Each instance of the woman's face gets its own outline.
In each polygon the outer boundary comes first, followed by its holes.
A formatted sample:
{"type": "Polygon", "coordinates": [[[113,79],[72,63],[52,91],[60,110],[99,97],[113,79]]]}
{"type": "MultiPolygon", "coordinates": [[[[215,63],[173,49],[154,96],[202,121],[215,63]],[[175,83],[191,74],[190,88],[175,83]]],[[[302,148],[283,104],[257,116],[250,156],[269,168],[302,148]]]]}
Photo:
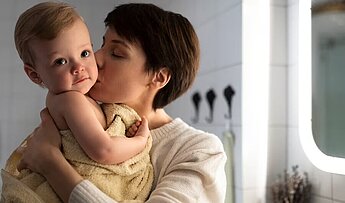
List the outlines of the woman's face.
{"type": "Polygon", "coordinates": [[[150,100],[148,90],[152,75],[145,71],[146,56],[141,47],[141,46],[136,43],[130,43],[119,36],[113,28],[108,27],[104,36],[102,46],[95,54],[99,70],[98,79],[96,83],[90,91],[90,96],[96,100],[106,103],[123,103],[135,108],[150,100]]]}

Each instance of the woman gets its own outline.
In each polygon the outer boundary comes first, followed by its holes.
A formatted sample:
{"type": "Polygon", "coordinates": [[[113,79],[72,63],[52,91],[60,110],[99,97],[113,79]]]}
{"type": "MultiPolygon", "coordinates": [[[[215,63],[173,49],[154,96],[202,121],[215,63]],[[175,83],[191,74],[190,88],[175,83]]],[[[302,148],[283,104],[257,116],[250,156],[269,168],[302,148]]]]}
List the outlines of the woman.
{"type": "MultiPolygon", "coordinates": [[[[224,168],[226,157],[220,140],[214,135],[192,128],[178,118],[172,119],[162,108],[186,92],[193,82],[199,66],[199,43],[195,32],[189,21],[181,15],[163,10],[151,4],[126,4],[117,7],[107,15],[105,21],[106,29],[101,49],[96,52],[96,57],[99,68],[98,81],[90,91],[90,96],[96,100],[101,100],[110,103],[123,103],[131,107],[148,120],[153,142],[150,154],[155,176],[152,191],[147,202],[224,202],[226,182],[224,168]]],[[[28,168],[43,175],[51,185],[64,202],[116,202],[108,197],[88,181],[83,179],[64,158],[59,148],[61,144],[61,138],[48,112],[44,110],[41,114],[42,122],[40,127],[35,130],[26,147],[22,149],[23,157],[18,167],[19,169],[28,168]]]]}

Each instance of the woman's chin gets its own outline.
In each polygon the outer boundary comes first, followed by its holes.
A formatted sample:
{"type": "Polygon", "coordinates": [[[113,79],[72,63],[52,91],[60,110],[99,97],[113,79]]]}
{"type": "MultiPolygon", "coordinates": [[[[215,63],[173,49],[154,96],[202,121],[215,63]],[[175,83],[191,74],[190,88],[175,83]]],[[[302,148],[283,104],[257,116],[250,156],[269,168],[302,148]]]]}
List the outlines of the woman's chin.
{"type": "Polygon", "coordinates": [[[95,100],[99,100],[97,98],[97,93],[96,95],[97,91],[96,89],[98,88],[92,87],[89,92],[88,95],[95,100]]]}

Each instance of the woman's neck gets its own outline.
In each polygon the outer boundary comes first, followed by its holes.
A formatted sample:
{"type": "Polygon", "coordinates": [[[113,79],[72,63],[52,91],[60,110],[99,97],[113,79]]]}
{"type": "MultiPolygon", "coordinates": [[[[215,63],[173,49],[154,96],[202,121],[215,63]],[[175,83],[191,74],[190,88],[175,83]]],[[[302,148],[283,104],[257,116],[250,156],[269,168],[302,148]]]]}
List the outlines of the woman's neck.
{"type": "Polygon", "coordinates": [[[150,130],[155,129],[160,127],[172,121],[172,118],[163,110],[165,109],[158,109],[155,111],[153,110],[144,116],[148,119],[149,127],[150,130]]]}
{"type": "Polygon", "coordinates": [[[155,129],[160,127],[172,121],[172,118],[165,112],[163,108],[159,108],[155,110],[152,107],[152,102],[148,99],[146,99],[146,100],[138,105],[134,105],[128,104],[127,105],[131,107],[142,117],[144,116],[148,120],[149,128],[150,130],[155,129]]]}

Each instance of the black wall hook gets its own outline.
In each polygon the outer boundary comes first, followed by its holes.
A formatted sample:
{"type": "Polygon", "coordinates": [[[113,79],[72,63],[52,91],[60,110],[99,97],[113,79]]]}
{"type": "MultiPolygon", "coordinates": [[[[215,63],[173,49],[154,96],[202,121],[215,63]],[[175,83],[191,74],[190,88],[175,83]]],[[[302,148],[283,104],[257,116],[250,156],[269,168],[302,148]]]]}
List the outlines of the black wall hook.
{"type": "Polygon", "coordinates": [[[210,89],[206,94],[207,104],[208,102],[209,108],[209,117],[206,117],[206,121],[209,123],[211,123],[213,120],[214,106],[214,102],[216,98],[216,95],[213,89],[210,89]]]}
{"type": "Polygon", "coordinates": [[[199,109],[200,103],[202,99],[200,94],[199,92],[195,92],[192,96],[192,100],[195,112],[195,116],[192,118],[192,122],[195,123],[197,123],[199,119],[199,109]]]}
{"type": "Polygon", "coordinates": [[[235,91],[230,85],[225,88],[223,94],[224,92],[224,96],[228,105],[228,114],[225,114],[225,118],[231,119],[232,117],[232,99],[235,94],[235,91]]]}

